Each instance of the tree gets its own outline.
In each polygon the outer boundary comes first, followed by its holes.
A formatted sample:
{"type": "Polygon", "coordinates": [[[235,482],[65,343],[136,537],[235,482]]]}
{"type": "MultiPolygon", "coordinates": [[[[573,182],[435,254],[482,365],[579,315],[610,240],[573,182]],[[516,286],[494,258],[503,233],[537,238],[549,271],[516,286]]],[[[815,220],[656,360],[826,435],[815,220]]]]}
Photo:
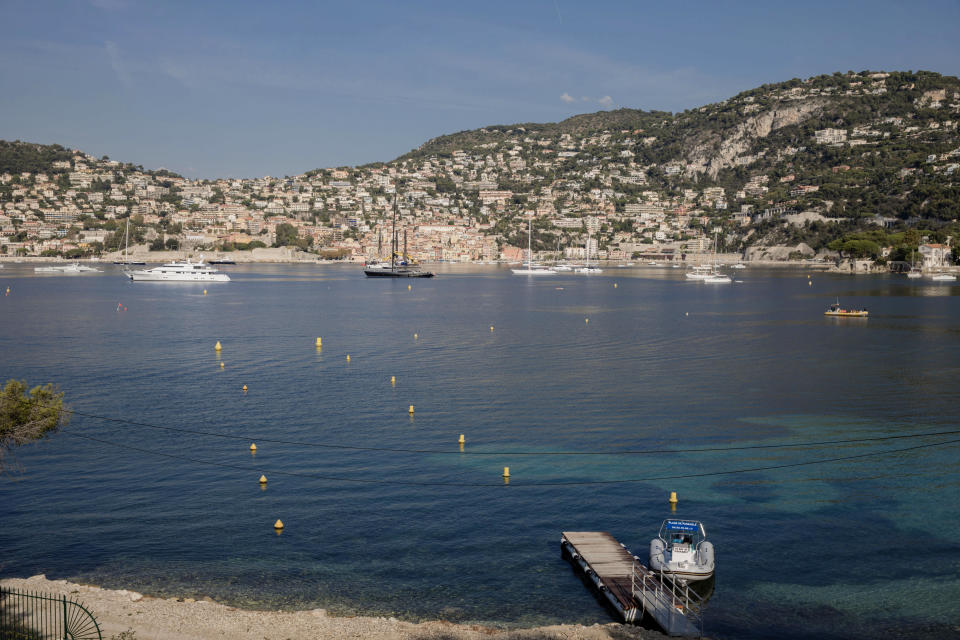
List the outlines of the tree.
{"type": "Polygon", "coordinates": [[[34,387],[28,391],[27,382],[10,379],[0,393],[0,472],[4,467],[4,459],[10,449],[42,438],[63,426],[69,421],[69,410],[63,407],[63,394],[52,384],[34,387]]]}
{"type": "Polygon", "coordinates": [[[288,223],[282,223],[277,226],[275,232],[275,239],[274,246],[277,247],[292,245],[296,244],[298,235],[296,227],[288,223]]]}

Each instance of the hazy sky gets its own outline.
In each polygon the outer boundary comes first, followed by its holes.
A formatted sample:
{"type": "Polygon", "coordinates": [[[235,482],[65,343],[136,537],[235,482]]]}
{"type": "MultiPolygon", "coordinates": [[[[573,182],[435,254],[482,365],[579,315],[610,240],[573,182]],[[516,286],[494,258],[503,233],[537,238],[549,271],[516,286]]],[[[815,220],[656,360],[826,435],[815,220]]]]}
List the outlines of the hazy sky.
{"type": "Polygon", "coordinates": [[[351,2],[76,0],[0,0],[4,26],[0,42],[0,138],[62,144],[150,168],[164,167],[194,178],[294,175],[313,168],[391,160],[434,136],[495,124],[558,121],[575,114],[620,107],[679,111],[717,101],[762,84],[844,70],[925,70],[960,75],[960,2],[661,2],[535,1],[351,2]]]}

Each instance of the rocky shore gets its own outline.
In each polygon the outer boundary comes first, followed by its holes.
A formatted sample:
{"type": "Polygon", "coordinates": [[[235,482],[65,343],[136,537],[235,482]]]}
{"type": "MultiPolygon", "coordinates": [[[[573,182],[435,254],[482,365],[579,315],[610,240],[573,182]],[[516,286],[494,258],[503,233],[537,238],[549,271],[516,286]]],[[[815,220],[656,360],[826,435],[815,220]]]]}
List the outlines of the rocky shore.
{"type": "Polygon", "coordinates": [[[0,579],[0,586],[66,596],[82,603],[92,612],[99,624],[104,640],[119,637],[129,640],[298,640],[365,638],[385,640],[597,640],[663,639],[659,632],[621,624],[561,625],[524,629],[502,629],[437,621],[414,623],[379,617],[336,617],[321,609],[302,611],[256,611],[239,609],[214,602],[208,598],[197,600],[190,598],[155,598],[125,590],[110,590],[58,580],[48,580],[43,574],[26,579],[0,579]]]}

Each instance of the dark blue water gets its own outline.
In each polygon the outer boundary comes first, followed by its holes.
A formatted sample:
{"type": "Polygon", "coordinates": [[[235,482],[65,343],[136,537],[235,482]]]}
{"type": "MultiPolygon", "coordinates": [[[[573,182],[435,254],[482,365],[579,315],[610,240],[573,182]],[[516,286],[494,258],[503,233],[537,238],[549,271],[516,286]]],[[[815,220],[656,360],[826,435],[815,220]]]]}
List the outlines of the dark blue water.
{"type": "Polygon", "coordinates": [[[732,286],[685,282],[680,269],[609,269],[602,275],[530,279],[492,268],[446,268],[433,281],[365,280],[356,267],[314,266],[231,266],[232,283],[203,285],[131,283],[115,271],[89,276],[34,276],[31,267],[9,264],[0,274],[0,330],[0,377],[58,383],[77,414],[62,434],[16,451],[20,472],[0,477],[0,575],[66,578],[161,595],[206,596],[252,608],[327,608],[335,612],[520,625],[607,622],[609,616],[559,555],[562,530],[607,530],[643,558],[676,490],[679,516],[701,519],[718,550],[717,580],[706,614],[706,633],[719,638],[806,637],[923,637],[956,634],[960,593],[960,447],[951,436],[767,449],[728,449],[735,446],[798,444],[957,430],[960,422],[960,285],[882,277],[840,277],[802,272],[746,270],[732,286]],[[870,319],[827,319],[821,313],[838,295],[842,303],[870,308],[870,319]],[[621,455],[585,453],[709,447],[726,451],[621,455]],[[287,525],[280,536],[272,530],[278,517],[287,525]],[[848,460],[785,467],[834,457],[848,460]]]}

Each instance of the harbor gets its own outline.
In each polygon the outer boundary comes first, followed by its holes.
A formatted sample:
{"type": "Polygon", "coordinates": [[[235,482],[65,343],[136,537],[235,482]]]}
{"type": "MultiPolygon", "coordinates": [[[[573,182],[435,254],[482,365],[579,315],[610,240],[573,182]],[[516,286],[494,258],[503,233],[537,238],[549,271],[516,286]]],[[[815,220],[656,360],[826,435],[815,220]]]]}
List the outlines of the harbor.
{"type": "MultiPolygon", "coordinates": [[[[956,593],[955,548],[945,535],[926,528],[931,518],[949,528],[960,519],[952,494],[958,483],[950,432],[960,417],[953,378],[960,349],[952,319],[960,314],[956,285],[894,275],[861,277],[749,266],[732,286],[710,288],[686,280],[682,270],[641,265],[590,276],[560,273],[543,280],[513,276],[507,266],[439,265],[434,278],[418,280],[367,279],[359,265],[222,265],[232,280],[224,285],[132,283],[115,264],[81,277],[34,274],[34,264],[7,263],[3,269],[0,343],[7,377],[58,383],[75,413],[62,433],[16,451],[20,473],[0,486],[0,543],[7,549],[0,579],[35,576],[138,593],[189,609],[205,598],[241,610],[326,611],[330,617],[394,618],[404,624],[431,621],[512,631],[567,626],[632,629],[557,549],[561,532],[608,532],[649,568],[648,548],[665,518],[701,520],[717,548],[716,585],[702,615],[703,636],[722,639],[809,638],[848,628],[854,638],[926,638],[949,633],[956,621],[946,609],[917,604],[956,593]],[[822,312],[838,299],[847,308],[870,308],[868,320],[826,318],[822,312]],[[919,558],[901,554],[923,531],[940,552],[919,558]],[[836,542],[840,531],[861,531],[859,552],[836,542]],[[775,565],[755,549],[775,549],[775,565]],[[679,499],[675,513],[666,499],[675,490],[679,499]]],[[[636,633],[658,633],[650,606],[636,633]]]]}

